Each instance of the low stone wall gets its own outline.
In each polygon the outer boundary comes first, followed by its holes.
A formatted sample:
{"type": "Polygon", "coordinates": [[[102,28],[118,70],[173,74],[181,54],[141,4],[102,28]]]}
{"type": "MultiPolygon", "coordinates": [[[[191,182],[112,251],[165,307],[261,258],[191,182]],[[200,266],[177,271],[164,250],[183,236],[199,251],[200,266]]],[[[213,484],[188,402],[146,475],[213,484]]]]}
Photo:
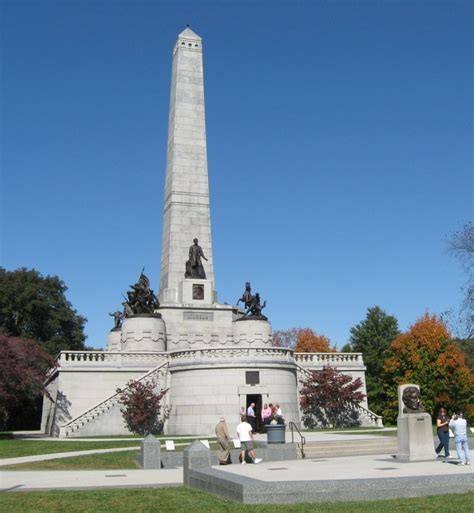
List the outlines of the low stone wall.
{"type": "MultiPolygon", "coordinates": [[[[261,442],[255,442],[255,448],[256,454],[258,458],[263,458],[264,461],[280,461],[297,459],[297,445],[292,443],[267,445],[267,443],[261,442]]],[[[161,458],[162,468],[176,468],[183,467],[183,458],[184,452],[165,452],[161,451],[161,458]]],[[[240,449],[232,449],[230,452],[232,464],[239,464],[240,449]]],[[[219,465],[218,455],[218,451],[210,450],[210,457],[211,465],[219,465]]],[[[142,467],[141,456],[137,456],[137,462],[142,467]]]]}

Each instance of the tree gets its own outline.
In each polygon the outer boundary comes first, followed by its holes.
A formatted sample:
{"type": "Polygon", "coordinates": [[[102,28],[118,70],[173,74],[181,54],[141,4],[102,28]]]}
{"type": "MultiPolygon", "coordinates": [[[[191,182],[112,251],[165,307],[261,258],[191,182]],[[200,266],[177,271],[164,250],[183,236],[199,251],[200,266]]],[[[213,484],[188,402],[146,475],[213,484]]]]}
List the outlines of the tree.
{"type": "Polygon", "coordinates": [[[277,330],[273,332],[273,340],[272,342],[274,347],[293,348],[296,344],[299,328],[292,328],[287,330],[277,330]]]}
{"type": "Polygon", "coordinates": [[[459,312],[455,312],[451,311],[445,312],[444,317],[449,323],[459,339],[474,339],[474,226],[471,222],[464,226],[462,230],[455,232],[448,242],[448,251],[456,257],[461,263],[466,273],[467,277],[466,282],[463,288],[464,298],[459,312]]]}
{"type": "Polygon", "coordinates": [[[395,338],[400,334],[398,327],[398,322],[396,318],[386,314],[380,307],[377,306],[369,308],[365,319],[350,330],[350,347],[352,352],[359,352],[363,354],[363,358],[366,368],[366,382],[368,401],[371,410],[380,415],[381,415],[386,403],[386,396],[384,390],[384,384],[385,380],[384,371],[384,361],[389,357],[390,345],[395,338]]]}
{"type": "Polygon", "coordinates": [[[275,331],[273,337],[273,345],[277,347],[288,347],[293,348],[295,352],[335,352],[335,348],[330,346],[330,340],[323,335],[317,335],[311,328],[291,328],[293,329],[275,331]]]}
{"type": "Polygon", "coordinates": [[[446,326],[440,319],[433,315],[425,314],[405,333],[398,336],[391,344],[391,356],[385,361],[387,404],[383,414],[386,421],[394,422],[397,416],[397,388],[399,384],[414,383],[420,386],[423,405],[426,411],[434,413],[443,407],[450,411],[463,411],[468,418],[474,420],[474,375],[466,365],[466,356],[457,343],[453,340],[446,326]]]}
{"type": "Polygon", "coordinates": [[[303,415],[302,419],[305,426],[309,428],[320,427],[350,427],[360,425],[358,409],[358,405],[365,397],[359,390],[363,384],[360,378],[353,380],[352,376],[343,374],[334,367],[326,366],[320,371],[312,371],[311,376],[302,382],[302,388],[300,392],[300,404],[303,415]]]}
{"type": "Polygon", "coordinates": [[[45,391],[44,382],[47,370],[54,366],[54,359],[34,341],[13,337],[0,333],[0,429],[38,429],[41,412],[41,400],[45,391]]]}
{"type": "MultiPolygon", "coordinates": [[[[129,430],[134,433],[142,435],[147,435],[153,433],[161,433],[163,428],[163,418],[160,418],[160,412],[162,408],[161,401],[169,389],[163,389],[159,392],[155,391],[155,383],[142,383],[139,381],[132,380],[127,383],[127,387],[124,389],[117,388],[117,392],[120,393],[119,401],[123,404],[121,411],[125,422],[129,430]]],[[[164,409],[164,418],[167,417],[168,412],[164,409]]]]}
{"type": "Polygon", "coordinates": [[[77,314],[65,296],[67,289],[66,285],[56,276],[42,276],[38,271],[24,268],[13,271],[8,271],[0,267],[0,327],[8,333],[14,336],[36,340],[50,355],[55,355],[62,350],[78,350],[85,349],[84,343],[85,339],[84,330],[85,318],[77,314]]]}

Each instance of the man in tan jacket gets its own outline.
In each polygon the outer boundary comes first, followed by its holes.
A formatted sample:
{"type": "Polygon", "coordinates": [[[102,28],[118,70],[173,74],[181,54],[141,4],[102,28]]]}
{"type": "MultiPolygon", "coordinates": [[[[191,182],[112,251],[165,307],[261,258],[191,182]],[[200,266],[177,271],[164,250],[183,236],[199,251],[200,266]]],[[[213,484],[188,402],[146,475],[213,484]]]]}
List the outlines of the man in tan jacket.
{"type": "Polygon", "coordinates": [[[230,449],[230,443],[231,439],[228,430],[224,417],[221,417],[218,423],[215,428],[216,438],[217,436],[217,442],[221,450],[219,452],[218,457],[220,465],[226,465],[232,463],[229,461],[230,449]]]}

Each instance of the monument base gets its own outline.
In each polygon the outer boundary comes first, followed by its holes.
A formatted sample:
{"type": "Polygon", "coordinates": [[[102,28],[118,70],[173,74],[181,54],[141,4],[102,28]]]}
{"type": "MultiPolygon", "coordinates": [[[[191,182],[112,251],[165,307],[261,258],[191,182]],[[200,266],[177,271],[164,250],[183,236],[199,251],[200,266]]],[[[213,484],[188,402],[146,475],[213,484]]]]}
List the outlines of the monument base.
{"type": "Polygon", "coordinates": [[[402,414],[397,417],[398,441],[398,452],[396,457],[397,461],[404,462],[426,461],[433,460],[435,455],[432,427],[432,420],[430,415],[426,413],[422,413],[416,414],[413,413],[409,414],[402,414]]]}
{"type": "Polygon", "coordinates": [[[121,350],[131,352],[149,351],[162,352],[166,351],[166,330],[164,321],[159,314],[144,314],[142,315],[137,315],[125,318],[123,322],[121,333],[121,350]]]}

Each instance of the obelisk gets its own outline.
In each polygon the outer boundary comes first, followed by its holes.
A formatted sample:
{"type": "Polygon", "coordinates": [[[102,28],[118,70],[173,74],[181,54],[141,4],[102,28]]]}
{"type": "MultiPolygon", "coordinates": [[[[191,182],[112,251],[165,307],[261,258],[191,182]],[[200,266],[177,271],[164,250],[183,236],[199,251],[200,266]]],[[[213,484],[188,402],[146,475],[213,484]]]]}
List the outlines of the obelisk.
{"type": "MultiPolygon", "coordinates": [[[[185,266],[193,240],[197,238],[205,256],[208,260],[204,265],[206,276],[206,290],[214,291],[214,280],[210,217],[204,95],[202,48],[202,39],[187,27],[178,37],[173,51],[172,80],[171,84],[166,175],[161,256],[160,285],[160,301],[164,304],[175,304],[183,301],[182,295],[185,266]]],[[[206,303],[210,301],[206,291],[206,303]]]]}

